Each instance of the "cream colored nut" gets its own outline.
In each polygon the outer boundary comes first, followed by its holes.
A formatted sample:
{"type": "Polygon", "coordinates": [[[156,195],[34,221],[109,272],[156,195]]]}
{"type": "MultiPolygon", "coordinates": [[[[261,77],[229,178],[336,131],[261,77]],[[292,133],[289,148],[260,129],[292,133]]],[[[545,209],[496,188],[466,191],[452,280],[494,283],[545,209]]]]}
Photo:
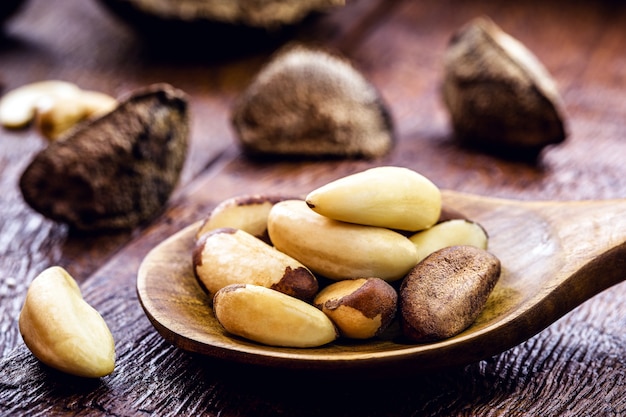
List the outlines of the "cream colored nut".
{"type": "Polygon", "coordinates": [[[390,284],[380,278],[361,278],[352,280],[346,280],[333,283],[322,289],[314,299],[314,305],[323,311],[333,322],[338,328],[341,335],[345,337],[357,339],[367,339],[381,334],[389,325],[395,316],[397,309],[397,292],[390,284]]]}
{"type": "Polygon", "coordinates": [[[392,166],[383,166],[370,169],[335,180],[309,193],[305,200],[311,209],[320,214],[340,221],[402,230],[417,231],[430,227],[439,219],[442,203],[441,193],[437,186],[424,176],[407,168],[392,166]]]}
{"type": "Polygon", "coordinates": [[[81,91],[79,95],[72,97],[62,97],[48,96],[44,97],[38,101],[36,110],[35,123],[38,129],[44,137],[50,140],[56,140],[67,131],[80,122],[87,119],[97,117],[113,110],[117,105],[117,100],[103,93],[92,91],[81,91]]]}
{"type": "Polygon", "coordinates": [[[62,267],[50,267],[35,278],[29,287],[19,319],[19,329],[25,344],[38,359],[49,366],[67,373],[80,376],[97,378],[112,373],[115,365],[115,350],[113,337],[107,325],[99,313],[85,301],[75,280],[62,267]]]}
{"type": "Polygon", "coordinates": [[[387,281],[399,280],[417,263],[417,250],[408,238],[394,231],[379,227],[361,225],[337,221],[316,213],[302,200],[289,200],[275,204],[270,211],[268,222],[269,235],[276,248],[301,262],[314,272],[333,280],[339,280],[366,277],[379,277],[387,281]]]}
{"type": "Polygon", "coordinates": [[[303,264],[244,231],[231,228],[220,228],[204,234],[202,238],[197,242],[193,255],[194,272],[202,285],[212,297],[216,294],[218,290],[230,284],[241,283],[248,283],[268,287],[301,299],[310,300],[318,290],[318,282],[314,275],[303,264]]]}
{"type": "Polygon", "coordinates": [[[279,201],[284,201],[287,197],[279,196],[257,195],[243,195],[226,199],[216,206],[209,214],[202,224],[196,234],[196,241],[205,233],[218,228],[228,227],[243,230],[264,241],[270,243],[269,237],[267,231],[267,217],[272,206],[279,201]]]}
{"type": "Polygon", "coordinates": [[[337,330],[331,320],[320,310],[308,303],[285,294],[262,286],[247,284],[234,284],[223,288],[215,294],[213,305],[215,315],[218,321],[229,333],[271,346],[296,347],[301,348],[322,346],[335,340],[338,336],[337,330]]]}
{"type": "Polygon", "coordinates": [[[484,250],[470,246],[452,246],[436,251],[414,267],[402,282],[400,289],[400,319],[402,332],[408,338],[419,343],[436,341],[454,336],[470,326],[484,309],[488,298],[500,277],[501,269],[500,261],[492,254],[484,250]]]}
{"type": "Polygon", "coordinates": [[[417,233],[409,237],[416,247],[418,254],[418,261],[420,261],[432,253],[447,246],[468,245],[483,249],[487,249],[488,243],[488,236],[485,230],[477,223],[468,220],[460,219],[455,219],[442,222],[426,230],[417,233]]]}
{"type": "Polygon", "coordinates": [[[43,98],[47,97],[68,98],[75,97],[80,94],[80,89],[74,84],[68,82],[56,80],[49,80],[32,83],[22,86],[8,92],[0,100],[0,124],[8,128],[20,128],[26,126],[34,119],[38,102],[43,98]]]}

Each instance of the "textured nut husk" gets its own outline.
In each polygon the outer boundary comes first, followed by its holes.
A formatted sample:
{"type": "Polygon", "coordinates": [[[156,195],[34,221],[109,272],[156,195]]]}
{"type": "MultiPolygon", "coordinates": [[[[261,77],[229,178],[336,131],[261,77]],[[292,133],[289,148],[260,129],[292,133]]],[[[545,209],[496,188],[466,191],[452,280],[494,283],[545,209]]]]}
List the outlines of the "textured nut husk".
{"type": "Polygon", "coordinates": [[[68,224],[77,229],[86,231],[131,228],[156,216],[164,207],[178,181],[187,153],[189,129],[187,96],[183,92],[165,84],[158,84],[137,91],[119,104],[117,108],[101,117],[80,125],[73,129],[61,140],[54,142],[37,154],[21,176],[19,185],[25,201],[34,209],[50,219],[68,224]]]}
{"type": "Polygon", "coordinates": [[[357,339],[367,339],[380,335],[390,324],[396,315],[398,294],[395,289],[388,283],[380,278],[371,277],[336,282],[329,285],[320,291],[313,301],[314,305],[328,315],[339,330],[342,336],[357,339]]]}
{"type": "Polygon", "coordinates": [[[472,324],[483,309],[500,276],[501,266],[499,259],[488,251],[470,246],[451,246],[435,252],[416,265],[407,275],[400,286],[399,308],[402,333],[408,338],[417,342],[431,342],[451,337],[461,332],[472,324]]]}
{"type": "Polygon", "coordinates": [[[345,5],[345,0],[232,0],[228,1],[210,0],[100,0],[108,7],[115,12],[121,14],[126,18],[149,17],[166,21],[178,21],[187,23],[198,22],[218,22],[270,29],[299,22],[312,12],[321,12],[345,5]]]}
{"type": "Polygon", "coordinates": [[[562,102],[553,79],[543,65],[524,45],[501,30],[497,25],[487,18],[479,18],[472,21],[458,31],[451,40],[445,53],[444,64],[443,98],[449,113],[456,137],[460,142],[490,150],[536,154],[547,145],[562,143],[566,138],[565,117],[562,102]]]}
{"type": "Polygon", "coordinates": [[[345,59],[323,50],[297,45],[290,45],[277,53],[236,100],[232,110],[232,122],[239,142],[244,151],[253,155],[293,156],[308,157],[360,157],[373,158],[388,154],[394,143],[394,136],[392,118],[381,96],[373,85],[345,59]]]}

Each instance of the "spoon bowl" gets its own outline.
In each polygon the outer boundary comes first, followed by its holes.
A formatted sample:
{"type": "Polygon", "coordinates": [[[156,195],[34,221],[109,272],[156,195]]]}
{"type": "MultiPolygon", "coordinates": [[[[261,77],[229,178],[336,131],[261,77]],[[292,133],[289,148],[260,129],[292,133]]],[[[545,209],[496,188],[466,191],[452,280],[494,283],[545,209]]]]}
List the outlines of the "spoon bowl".
{"type": "Polygon", "coordinates": [[[324,371],[341,369],[342,373],[365,373],[376,370],[389,374],[403,374],[440,369],[472,363],[500,353],[527,340],[588,299],[626,278],[626,216],[620,216],[626,209],[626,200],[555,202],[528,202],[484,197],[445,190],[443,196],[445,205],[461,212],[484,227],[490,236],[489,250],[502,261],[502,274],[482,313],[470,327],[454,337],[433,343],[415,344],[402,338],[397,322],[378,338],[365,341],[339,340],[323,347],[302,349],[266,346],[230,335],[219,324],[211,311],[209,298],[196,281],[192,266],[192,251],[195,233],[200,223],[192,224],[159,244],[146,255],[138,271],[137,291],[140,302],[149,320],[164,339],[180,349],[237,363],[292,370],[324,371]]]}

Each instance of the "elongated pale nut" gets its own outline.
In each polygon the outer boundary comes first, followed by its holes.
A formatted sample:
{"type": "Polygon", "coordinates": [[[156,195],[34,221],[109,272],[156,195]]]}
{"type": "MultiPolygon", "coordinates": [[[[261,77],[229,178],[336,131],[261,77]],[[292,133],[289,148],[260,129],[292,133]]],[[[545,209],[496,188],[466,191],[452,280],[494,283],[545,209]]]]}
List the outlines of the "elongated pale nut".
{"type": "Polygon", "coordinates": [[[74,84],[68,82],[56,80],[48,80],[36,82],[19,87],[6,93],[0,100],[0,124],[8,128],[20,128],[25,126],[31,122],[35,116],[38,101],[46,97],[75,97],[79,95],[80,91],[79,87],[74,84]]]}
{"type": "Polygon", "coordinates": [[[216,206],[209,214],[202,224],[196,234],[196,241],[206,232],[219,228],[228,227],[243,230],[264,241],[270,243],[269,237],[267,231],[267,219],[270,209],[275,203],[288,199],[290,197],[269,195],[243,195],[226,199],[216,206]]]}
{"type": "Polygon", "coordinates": [[[424,176],[408,168],[389,166],[383,166],[370,169],[335,180],[309,193],[305,200],[312,210],[327,217],[347,222],[402,230],[417,231],[430,227],[438,221],[441,211],[442,201],[440,189],[424,176]]]}
{"type": "Polygon", "coordinates": [[[397,292],[390,284],[379,278],[371,277],[339,281],[328,285],[317,294],[314,300],[314,305],[324,312],[338,328],[342,336],[355,339],[367,339],[381,334],[389,325],[395,316],[397,309],[397,292]]]}
{"type": "Polygon", "coordinates": [[[40,361],[51,367],[67,373],[84,377],[101,377],[113,372],[115,364],[115,350],[113,337],[106,323],[98,312],[85,301],[75,280],[62,267],[50,267],[35,278],[29,287],[19,319],[19,329],[25,344],[40,361]]]}
{"type": "Polygon", "coordinates": [[[400,319],[402,332],[408,338],[417,342],[431,342],[454,336],[470,326],[476,319],[484,308],[488,298],[500,277],[501,267],[499,259],[488,251],[471,246],[462,245],[447,247],[436,251],[414,267],[402,282],[400,289],[400,319]]]}
{"type": "Polygon", "coordinates": [[[216,293],[213,302],[214,313],[218,321],[229,333],[271,346],[294,347],[302,348],[322,346],[333,341],[338,337],[338,333],[332,321],[320,310],[306,302],[277,291],[261,286],[249,284],[232,284],[222,289],[216,293]]]}
{"type": "Polygon", "coordinates": [[[417,250],[408,238],[394,231],[379,227],[360,225],[337,221],[316,213],[309,208],[303,200],[290,200],[277,203],[271,210],[268,219],[268,229],[270,237],[276,248],[301,262],[314,272],[333,280],[339,280],[366,277],[379,277],[387,281],[393,281],[402,278],[417,262],[417,250]]]}
{"type": "Polygon", "coordinates": [[[483,249],[487,249],[488,245],[488,236],[485,230],[477,223],[468,220],[460,219],[455,219],[439,223],[428,229],[419,232],[409,237],[416,247],[418,254],[418,261],[420,261],[432,253],[447,246],[468,245],[483,249]]]}
{"type": "Polygon", "coordinates": [[[204,234],[197,243],[193,255],[194,271],[200,282],[212,297],[220,289],[230,284],[239,283],[248,283],[271,288],[297,298],[311,300],[318,290],[318,282],[314,275],[301,263],[246,232],[241,230],[230,228],[220,228],[204,234]]]}

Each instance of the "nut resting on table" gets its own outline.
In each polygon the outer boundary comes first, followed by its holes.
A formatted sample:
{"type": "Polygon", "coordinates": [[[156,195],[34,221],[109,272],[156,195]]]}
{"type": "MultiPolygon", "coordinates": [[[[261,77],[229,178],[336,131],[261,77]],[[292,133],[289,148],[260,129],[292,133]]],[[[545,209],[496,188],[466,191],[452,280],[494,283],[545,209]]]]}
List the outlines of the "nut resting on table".
{"type": "Polygon", "coordinates": [[[228,333],[267,345],[289,347],[311,347],[322,346],[339,338],[366,340],[381,336],[396,322],[402,337],[415,343],[431,342],[454,336],[469,327],[481,313],[500,276],[500,260],[487,250],[488,235],[482,226],[442,206],[441,194],[437,186],[421,174],[404,167],[381,166],[340,178],[312,191],[304,198],[263,198],[259,196],[236,196],[222,202],[207,217],[195,235],[195,250],[191,256],[195,277],[211,298],[215,317],[228,333]],[[222,219],[218,228],[207,227],[213,216],[222,219]],[[263,240],[245,229],[254,229],[270,240],[263,240]],[[260,201],[267,205],[262,210],[257,209],[260,201]]]}
{"type": "Polygon", "coordinates": [[[189,117],[186,93],[166,84],[155,84],[134,91],[119,101],[98,92],[84,91],[72,84],[59,81],[45,81],[24,86],[7,93],[0,103],[0,121],[6,126],[16,128],[26,126],[35,119],[41,131],[49,133],[51,140],[47,147],[36,154],[20,176],[19,187],[25,201],[29,206],[46,217],[82,231],[108,231],[116,229],[129,229],[154,218],[161,212],[178,182],[186,158],[189,132],[189,117]]]}
{"type": "Polygon", "coordinates": [[[62,267],[50,267],[38,275],[29,286],[19,319],[19,330],[26,345],[40,361],[51,367],[69,374],[85,377],[95,378],[104,376],[113,372],[115,365],[115,349],[113,337],[107,325],[98,312],[85,301],[75,280],[62,267]]]}

